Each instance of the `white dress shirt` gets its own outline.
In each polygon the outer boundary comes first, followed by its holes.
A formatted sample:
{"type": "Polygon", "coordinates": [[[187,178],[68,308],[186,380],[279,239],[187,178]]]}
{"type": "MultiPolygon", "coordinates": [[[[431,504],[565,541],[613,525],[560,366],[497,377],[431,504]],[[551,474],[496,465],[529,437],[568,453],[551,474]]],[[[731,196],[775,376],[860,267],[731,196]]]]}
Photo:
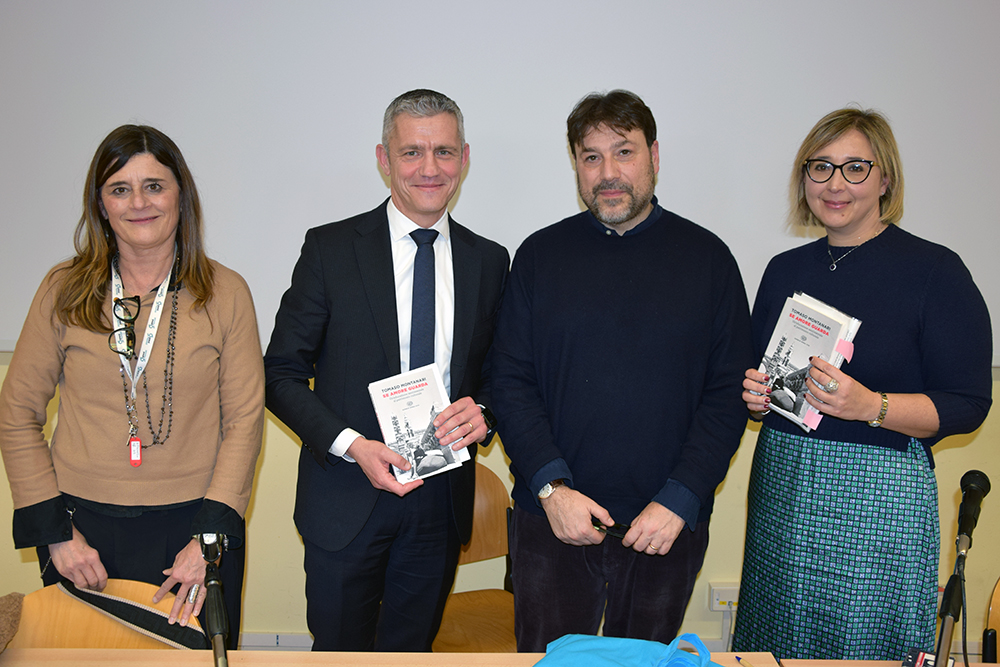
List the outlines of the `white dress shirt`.
{"type": "MultiPolygon", "coordinates": [[[[413,279],[413,268],[417,246],[410,233],[420,227],[398,210],[390,198],[387,208],[394,277],[400,356],[400,372],[410,371],[409,358],[413,279]]],[[[435,256],[435,324],[434,359],[443,375],[446,393],[451,394],[450,364],[452,353],[454,322],[454,275],[448,211],[430,228],[440,232],[433,245],[435,256]]],[[[354,429],[346,428],[337,437],[330,448],[329,452],[351,462],[352,458],[344,454],[357,437],[364,437],[354,429]]]]}

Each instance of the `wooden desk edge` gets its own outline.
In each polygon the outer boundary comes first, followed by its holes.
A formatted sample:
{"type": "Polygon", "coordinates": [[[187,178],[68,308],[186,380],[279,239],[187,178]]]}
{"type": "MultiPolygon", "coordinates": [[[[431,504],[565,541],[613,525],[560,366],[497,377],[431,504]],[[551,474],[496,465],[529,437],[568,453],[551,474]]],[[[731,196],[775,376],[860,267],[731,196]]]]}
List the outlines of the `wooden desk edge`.
{"type": "MultiPolygon", "coordinates": [[[[308,665],[346,667],[428,667],[451,666],[486,667],[531,667],[544,657],[543,653],[363,653],[329,653],[292,651],[257,650],[253,651],[229,651],[228,656],[230,664],[272,666],[308,665]]],[[[205,651],[154,651],[138,649],[37,649],[9,649],[0,654],[0,666],[7,667],[90,667],[141,662],[146,666],[165,665],[212,665],[212,653],[205,651]]],[[[779,667],[777,661],[768,653],[739,653],[753,667],[779,667]]],[[[724,667],[739,667],[734,653],[712,653],[712,661],[724,667]]]]}
{"type": "MultiPolygon", "coordinates": [[[[782,667],[900,667],[901,661],[845,660],[815,660],[793,659],[786,659],[779,662],[782,667]]],[[[991,667],[990,663],[973,662],[969,662],[970,667],[991,667]]],[[[956,659],[955,667],[965,667],[961,659],[956,659]]]]}

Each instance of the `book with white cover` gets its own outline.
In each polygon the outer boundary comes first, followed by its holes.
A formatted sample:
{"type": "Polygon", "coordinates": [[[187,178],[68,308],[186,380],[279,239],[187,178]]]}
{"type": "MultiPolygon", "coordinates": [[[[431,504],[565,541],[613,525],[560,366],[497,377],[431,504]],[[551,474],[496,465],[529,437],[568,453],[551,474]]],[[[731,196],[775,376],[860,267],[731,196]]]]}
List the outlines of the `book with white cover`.
{"type": "Polygon", "coordinates": [[[771,409],[786,417],[808,432],[817,427],[822,417],[821,413],[807,403],[804,396],[810,391],[810,384],[807,380],[811,356],[820,357],[839,369],[846,357],[849,362],[853,348],[853,340],[862,322],[802,292],[797,292],[787,299],[775,327],[758,370],[769,375],[771,409]]]}
{"type": "Polygon", "coordinates": [[[404,471],[394,466],[394,473],[400,484],[422,479],[458,467],[471,457],[465,448],[455,451],[449,446],[441,446],[434,433],[433,419],[450,404],[441,373],[435,363],[369,384],[369,391],[383,436],[385,444],[410,462],[412,468],[404,471]]]}

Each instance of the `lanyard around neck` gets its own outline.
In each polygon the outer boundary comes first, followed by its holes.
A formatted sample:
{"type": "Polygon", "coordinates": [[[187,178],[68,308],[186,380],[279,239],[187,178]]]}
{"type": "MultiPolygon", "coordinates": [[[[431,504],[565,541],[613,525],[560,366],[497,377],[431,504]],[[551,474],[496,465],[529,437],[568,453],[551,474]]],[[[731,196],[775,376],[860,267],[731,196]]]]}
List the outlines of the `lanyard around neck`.
{"type": "MultiPolygon", "coordinates": [[[[135,399],[137,382],[141,377],[149,359],[164,306],[172,273],[174,262],[171,262],[171,270],[158,288],[154,302],[141,343],[134,372],[127,357],[120,353],[122,367],[131,382],[131,399],[135,399]]],[[[112,304],[112,315],[116,323],[115,342],[116,348],[120,350],[126,349],[127,345],[123,328],[127,324],[118,317],[112,304]]],[[[121,277],[112,262],[111,272],[113,305],[115,298],[124,298],[124,290],[121,277]]]]}

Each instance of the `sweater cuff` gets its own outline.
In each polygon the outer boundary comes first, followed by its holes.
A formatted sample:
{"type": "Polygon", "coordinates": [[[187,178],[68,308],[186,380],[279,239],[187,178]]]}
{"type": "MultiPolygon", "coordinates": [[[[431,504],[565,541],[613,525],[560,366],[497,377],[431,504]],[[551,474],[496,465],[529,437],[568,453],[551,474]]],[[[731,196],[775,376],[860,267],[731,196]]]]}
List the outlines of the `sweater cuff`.
{"type": "Polygon", "coordinates": [[[44,546],[72,539],[72,522],[63,498],[61,495],[37,504],[14,510],[13,519],[13,534],[14,544],[16,549],[44,546]]]}
{"type": "Polygon", "coordinates": [[[697,496],[685,485],[673,479],[668,479],[667,483],[652,500],[662,505],[680,517],[687,525],[689,529],[694,530],[698,521],[698,517],[701,507],[701,503],[697,496]]]}
{"type": "Polygon", "coordinates": [[[537,495],[543,487],[554,480],[560,479],[564,479],[566,486],[573,488],[572,474],[564,458],[557,458],[544,465],[532,478],[530,482],[530,489],[536,505],[541,507],[541,502],[537,495]]]}
{"type": "Polygon", "coordinates": [[[195,516],[192,522],[191,532],[192,536],[208,533],[216,533],[226,535],[228,539],[229,549],[236,549],[242,547],[245,535],[245,522],[236,511],[223,503],[205,498],[201,508],[195,516]]]}

